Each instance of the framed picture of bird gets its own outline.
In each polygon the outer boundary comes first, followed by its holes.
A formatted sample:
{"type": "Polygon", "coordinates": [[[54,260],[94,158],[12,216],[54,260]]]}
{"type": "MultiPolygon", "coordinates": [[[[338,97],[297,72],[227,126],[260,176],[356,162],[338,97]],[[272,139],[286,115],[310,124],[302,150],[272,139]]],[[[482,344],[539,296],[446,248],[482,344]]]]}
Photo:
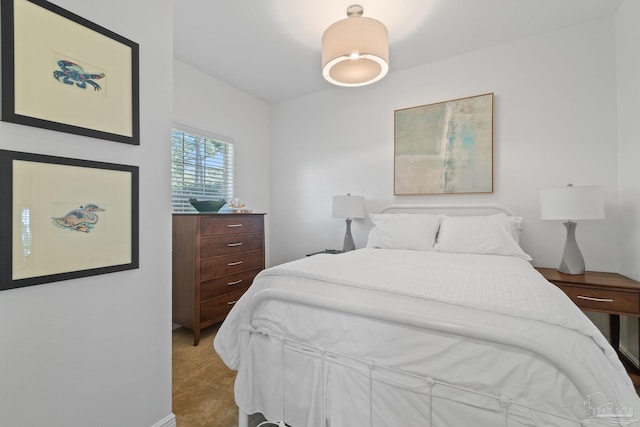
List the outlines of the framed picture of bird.
{"type": "Polygon", "coordinates": [[[2,121],[43,128],[136,145],[140,145],[139,114],[139,45],[130,40],[54,4],[44,0],[0,0],[2,63],[2,121]]]}
{"type": "Polygon", "coordinates": [[[139,168],[135,166],[0,150],[0,262],[0,290],[15,288],[139,268],[138,240],[139,228],[139,168]]]}

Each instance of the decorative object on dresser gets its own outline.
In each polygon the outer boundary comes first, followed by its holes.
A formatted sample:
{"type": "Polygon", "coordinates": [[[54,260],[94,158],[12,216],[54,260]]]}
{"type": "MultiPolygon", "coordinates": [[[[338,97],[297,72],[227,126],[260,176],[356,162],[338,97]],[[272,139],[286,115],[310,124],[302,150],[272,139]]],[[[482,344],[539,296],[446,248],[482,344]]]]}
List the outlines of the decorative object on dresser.
{"type": "Polygon", "coordinates": [[[576,240],[575,233],[577,223],[573,220],[582,220],[605,219],[602,191],[599,186],[574,186],[569,183],[566,187],[541,190],[540,197],[541,219],[546,220],[565,220],[564,224],[567,231],[563,255],[558,271],[567,274],[585,274],[585,262],[576,240]]]}
{"type": "Polygon", "coordinates": [[[630,375],[635,385],[640,384],[640,369],[619,349],[620,339],[620,315],[637,318],[640,328],[640,283],[625,276],[616,273],[587,271],[583,274],[577,275],[564,274],[552,268],[536,268],[546,279],[563,290],[578,307],[584,311],[600,312],[609,314],[610,341],[630,375]]]}
{"type": "Polygon", "coordinates": [[[195,346],[199,343],[201,329],[224,320],[233,305],[248,288],[257,274],[265,267],[264,214],[174,214],[172,228],[172,276],[173,322],[193,330],[195,346]]]}
{"type": "Polygon", "coordinates": [[[225,205],[226,201],[224,200],[206,200],[198,201],[197,199],[191,198],[188,202],[200,213],[216,213],[225,205]]]}
{"type": "Polygon", "coordinates": [[[346,218],[346,229],[343,247],[343,253],[355,249],[355,244],[351,232],[351,222],[353,218],[359,219],[364,217],[364,197],[347,194],[346,196],[333,196],[333,203],[332,216],[335,218],[346,218]]]}

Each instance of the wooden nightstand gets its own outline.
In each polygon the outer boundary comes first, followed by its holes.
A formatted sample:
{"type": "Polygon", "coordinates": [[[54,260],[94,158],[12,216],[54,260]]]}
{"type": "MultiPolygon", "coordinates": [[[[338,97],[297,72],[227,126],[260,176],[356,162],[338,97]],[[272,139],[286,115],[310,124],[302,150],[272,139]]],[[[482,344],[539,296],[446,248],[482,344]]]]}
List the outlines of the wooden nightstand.
{"type": "Polygon", "coordinates": [[[319,254],[339,254],[343,253],[343,251],[334,249],[325,249],[325,250],[308,254],[306,255],[307,257],[319,254]]]}
{"type": "Polygon", "coordinates": [[[546,279],[564,291],[578,307],[584,311],[600,312],[609,314],[610,334],[611,343],[630,375],[634,384],[640,384],[640,369],[633,364],[626,356],[619,351],[620,333],[620,315],[629,316],[638,319],[638,326],[640,331],[640,283],[617,273],[599,272],[588,271],[581,275],[570,275],[562,273],[552,268],[536,268],[546,279]]]}

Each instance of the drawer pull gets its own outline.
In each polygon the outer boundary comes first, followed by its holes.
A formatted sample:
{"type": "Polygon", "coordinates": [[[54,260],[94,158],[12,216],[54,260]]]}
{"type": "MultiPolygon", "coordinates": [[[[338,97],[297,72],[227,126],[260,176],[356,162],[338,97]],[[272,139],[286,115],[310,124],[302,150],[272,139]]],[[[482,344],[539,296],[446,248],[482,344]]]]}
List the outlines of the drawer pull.
{"type": "Polygon", "coordinates": [[[236,285],[242,282],[243,280],[241,279],[239,280],[238,280],[231,282],[227,283],[227,286],[231,286],[236,285]]]}
{"type": "Polygon", "coordinates": [[[237,300],[233,301],[231,301],[226,304],[228,305],[233,305],[237,303],[239,301],[237,300]]]}
{"type": "Polygon", "coordinates": [[[592,301],[601,302],[611,302],[615,301],[613,299],[601,298],[590,297],[578,295],[577,298],[580,299],[592,301]]]}
{"type": "Polygon", "coordinates": [[[229,224],[228,227],[231,228],[237,227],[241,227],[244,225],[242,224],[229,224]]]}
{"type": "Polygon", "coordinates": [[[235,266],[239,265],[243,263],[243,261],[236,261],[238,262],[233,262],[226,264],[229,266],[235,266]]]}
{"type": "Polygon", "coordinates": [[[237,247],[243,245],[243,243],[242,242],[239,242],[235,243],[230,243],[229,242],[228,247],[237,247]]]}

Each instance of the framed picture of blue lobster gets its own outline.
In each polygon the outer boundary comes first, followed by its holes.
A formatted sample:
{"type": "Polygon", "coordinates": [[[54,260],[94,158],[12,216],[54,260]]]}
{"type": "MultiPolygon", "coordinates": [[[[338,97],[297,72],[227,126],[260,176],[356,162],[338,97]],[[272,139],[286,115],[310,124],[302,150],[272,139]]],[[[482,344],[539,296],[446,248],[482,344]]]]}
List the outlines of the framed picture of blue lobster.
{"type": "Polygon", "coordinates": [[[56,5],[44,0],[0,0],[2,36],[2,121],[10,122],[136,145],[140,145],[139,112],[139,48],[138,44],[56,5]]]}
{"type": "Polygon", "coordinates": [[[139,268],[139,168],[134,166],[11,151],[0,150],[0,283],[0,291],[15,288],[139,268]]]}

